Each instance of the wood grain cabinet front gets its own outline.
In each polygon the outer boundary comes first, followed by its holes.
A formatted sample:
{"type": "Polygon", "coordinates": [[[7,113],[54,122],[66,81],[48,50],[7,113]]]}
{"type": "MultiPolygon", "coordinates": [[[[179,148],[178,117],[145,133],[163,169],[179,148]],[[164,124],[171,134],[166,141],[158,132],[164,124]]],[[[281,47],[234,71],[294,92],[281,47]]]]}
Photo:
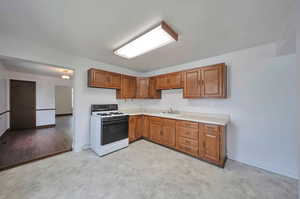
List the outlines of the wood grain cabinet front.
{"type": "Polygon", "coordinates": [[[137,81],[137,87],[136,94],[136,98],[149,98],[149,89],[150,79],[148,78],[142,78],[138,77],[136,81],[137,81]]]}
{"type": "Polygon", "coordinates": [[[130,133],[129,138],[134,141],[142,137],[164,146],[175,149],[182,152],[193,156],[222,167],[224,167],[226,159],[226,127],[217,125],[206,124],[195,122],[186,121],[141,115],[142,116],[130,116],[129,125],[130,133]]]}
{"type": "Polygon", "coordinates": [[[120,99],[131,99],[136,98],[136,88],[137,86],[136,77],[133,76],[123,75],[121,77],[121,88],[117,90],[117,98],[120,99]]]}
{"type": "Polygon", "coordinates": [[[89,87],[102,88],[109,88],[120,89],[121,85],[121,75],[117,73],[110,72],[92,68],[88,70],[88,85],[89,87]]]}
{"type": "Polygon", "coordinates": [[[136,116],[130,116],[129,119],[129,126],[128,133],[129,141],[130,143],[139,139],[142,138],[142,133],[144,129],[144,120],[142,115],[138,115],[136,116]]]}
{"type": "Polygon", "coordinates": [[[222,64],[218,64],[199,68],[185,71],[183,74],[184,86],[183,97],[186,98],[227,98],[227,67],[223,62],[222,64]]]}
{"type": "Polygon", "coordinates": [[[181,151],[189,154],[194,156],[198,156],[198,123],[185,121],[177,121],[176,124],[176,148],[181,151]]]}
{"type": "Polygon", "coordinates": [[[160,90],[173,89],[183,88],[183,85],[182,72],[173,72],[175,73],[170,73],[162,75],[157,76],[157,82],[156,89],[160,90]]]}
{"type": "Polygon", "coordinates": [[[209,162],[216,164],[223,167],[226,159],[226,152],[225,127],[223,126],[204,124],[199,124],[199,157],[208,161],[209,162]]]}

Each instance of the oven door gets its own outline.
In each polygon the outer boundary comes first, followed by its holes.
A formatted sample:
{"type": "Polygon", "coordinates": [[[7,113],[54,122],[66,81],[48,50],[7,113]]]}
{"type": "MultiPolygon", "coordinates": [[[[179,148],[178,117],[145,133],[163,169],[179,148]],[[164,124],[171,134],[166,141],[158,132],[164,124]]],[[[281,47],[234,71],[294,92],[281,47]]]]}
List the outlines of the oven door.
{"type": "Polygon", "coordinates": [[[112,118],[111,118],[107,120],[103,120],[102,123],[102,128],[101,145],[103,145],[111,143],[124,139],[128,138],[128,116],[124,116],[126,117],[112,118]]]}

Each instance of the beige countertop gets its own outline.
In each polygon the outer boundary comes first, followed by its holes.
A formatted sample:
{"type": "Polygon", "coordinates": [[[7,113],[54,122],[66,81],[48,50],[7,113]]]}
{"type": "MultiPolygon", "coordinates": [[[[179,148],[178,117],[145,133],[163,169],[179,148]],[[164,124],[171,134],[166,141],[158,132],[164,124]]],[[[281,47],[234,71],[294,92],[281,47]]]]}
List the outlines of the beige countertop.
{"type": "Polygon", "coordinates": [[[145,115],[159,117],[168,118],[173,119],[190,121],[203,123],[220,125],[224,126],[228,124],[230,121],[230,115],[218,114],[196,113],[192,112],[182,112],[176,111],[176,114],[172,113],[167,113],[166,111],[162,110],[153,110],[133,109],[125,109],[121,111],[124,112],[130,115],[145,115]]]}

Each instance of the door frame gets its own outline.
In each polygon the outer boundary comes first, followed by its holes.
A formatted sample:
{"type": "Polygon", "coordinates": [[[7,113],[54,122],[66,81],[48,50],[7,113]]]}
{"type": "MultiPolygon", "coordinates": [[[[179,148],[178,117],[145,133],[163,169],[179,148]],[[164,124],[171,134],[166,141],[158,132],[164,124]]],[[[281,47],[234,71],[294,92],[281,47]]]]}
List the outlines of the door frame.
{"type": "MultiPolygon", "coordinates": [[[[11,115],[12,109],[12,99],[11,84],[12,81],[17,82],[30,82],[34,84],[34,109],[35,115],[34,113],[34,118],[35,128],[36,126],[36,83],[35,81],[19,80],[13,79],[9,79],[9,101],[10,115],[9,119],[10,125],[10,129],[12,129],[12,119],[11,115]]],[[[16,129],[19,130],[23,130],[21,129],[16,129]]]]}

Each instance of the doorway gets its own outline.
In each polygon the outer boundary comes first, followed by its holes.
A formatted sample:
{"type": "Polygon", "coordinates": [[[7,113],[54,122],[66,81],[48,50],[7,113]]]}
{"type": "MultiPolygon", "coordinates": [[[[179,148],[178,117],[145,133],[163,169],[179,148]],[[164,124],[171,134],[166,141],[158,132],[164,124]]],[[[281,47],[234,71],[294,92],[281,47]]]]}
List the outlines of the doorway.
{"type": "Polygon", "coordinates": [[[37,127],[36,126],[36,83],[31,81],[11,80],[10,81],[10,116],[10,126],[11,130],[29,129],[37,127]]]}

